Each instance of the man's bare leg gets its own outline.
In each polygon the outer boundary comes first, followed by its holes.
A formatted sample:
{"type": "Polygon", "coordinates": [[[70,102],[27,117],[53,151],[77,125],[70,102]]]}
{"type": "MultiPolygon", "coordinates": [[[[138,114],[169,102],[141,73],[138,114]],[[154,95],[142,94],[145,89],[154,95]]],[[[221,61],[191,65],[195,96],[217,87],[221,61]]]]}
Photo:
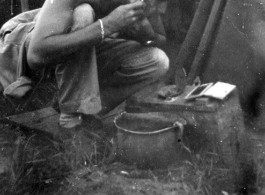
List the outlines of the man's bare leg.
{"type": "MultiPolygon", "coordinates": [[[[65,63],[56,66],[56,76],[59,89],[59,105],[61,113],[60,121],[60,125],[64,127],[71,127],[82,124],[81,114],[89,115],[98,113],[101,109],[101,104],[99,90],[97,67],[95,52],[95,47],[85,47],[69,57],[69,60],[65,63]]],[[[90,5],[86,4],[82,4],[75,9],[73,15],[73,24],[70,30],[72,32],[79,29],[89,25],[94,22],[94,12],[90,5]]]]}
{"type": "MultiPolygon", "coordinates": [[[[94,114],[98,113],[101,109],[101,103],[100,99],[99,90],[96,58],[95,53],[95,47],[85,47],[85,48],[70,56],[69,55],[69,60],[65,63],[56,66],[56,76],[59,89],[59,105],[61,113],[60,120],[60,125],[67,128],[73,127],[82,123],[82,119],[81,114],[94,114]]],[[[86,4],[82,4],[75,9],[73,15],[73,24],[70,30],[71,32],[79,29],[89,25],[94,22],[94,12],[90,5],[86,4]]]]}

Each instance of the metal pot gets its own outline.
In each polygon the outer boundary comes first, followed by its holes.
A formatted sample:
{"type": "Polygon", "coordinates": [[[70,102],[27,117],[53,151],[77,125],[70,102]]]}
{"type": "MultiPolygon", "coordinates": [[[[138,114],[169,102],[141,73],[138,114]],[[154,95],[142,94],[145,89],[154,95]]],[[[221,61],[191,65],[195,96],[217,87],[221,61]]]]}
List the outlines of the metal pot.
{"type": "Polygon", "coordinates": [[[165,168],[172,163],[179,159],[181,154],[182,137],[183,133],[183,127],[186,123],[186,121],[178,116],[172,114],[166,113],[123,113],[114,118],[114,124],[117,129],[117,146],[118,148],[117,152],[121,160],[126,163],[132,164],[136,164],[140,168],[165,168]]]}

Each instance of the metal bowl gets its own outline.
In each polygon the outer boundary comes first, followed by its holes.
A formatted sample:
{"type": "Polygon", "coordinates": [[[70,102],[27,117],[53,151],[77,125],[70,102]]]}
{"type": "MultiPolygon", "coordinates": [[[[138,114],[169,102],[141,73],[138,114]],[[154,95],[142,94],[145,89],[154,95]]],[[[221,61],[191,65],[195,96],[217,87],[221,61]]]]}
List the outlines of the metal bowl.
{"type": "Polygon", "coordinates": [[[140,168],[165,168],[172,163],[179,159],[181,151],[181,145],[184,126],[186,123],[186,121],[178,116],[172,114],[166,113],[126,113],[126,112],[117,116],[114,120],[114,124],[117,130],[117,145],[118,149],[117,152],[121,160],[122,161],[129,164],[136,164],[140,168]]]}

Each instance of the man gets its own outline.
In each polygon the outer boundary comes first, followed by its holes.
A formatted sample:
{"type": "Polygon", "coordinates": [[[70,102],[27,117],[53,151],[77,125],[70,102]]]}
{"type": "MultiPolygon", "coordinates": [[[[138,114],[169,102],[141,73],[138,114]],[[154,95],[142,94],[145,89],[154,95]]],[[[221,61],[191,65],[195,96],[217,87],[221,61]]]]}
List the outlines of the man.
{"type": "Polygon", "coordinates": [[[142,1],[121,2],[124,0],[103,1],[101,0],[46,0],[43,6],[38,14],[34,28],[28,35],[25,42],[27,67],[32,71],[51,66],[56,66],[56,79],[58,84],[59,92],[58,98],[60,111],[59,127],[59,133],[63,139],[76,137],[77,134],[88,134],[96,129],[100,126],[96,116],[99,113],[105,113],[119,103],[120,103],[138,90],[159,79],[167,72],[169,64],[169,60],[164,52],[156,47],[142,46],[149,43],[158,45],[165,42],[165,33],[162,25],[161,19],[155,10],[150,9],[146,10],[146,4],[142,1]]]}

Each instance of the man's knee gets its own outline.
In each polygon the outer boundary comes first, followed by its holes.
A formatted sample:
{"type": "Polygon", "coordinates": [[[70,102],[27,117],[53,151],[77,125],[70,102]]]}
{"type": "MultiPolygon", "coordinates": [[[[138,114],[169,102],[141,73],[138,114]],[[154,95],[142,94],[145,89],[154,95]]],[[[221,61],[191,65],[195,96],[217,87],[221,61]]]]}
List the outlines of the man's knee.
{"type": "Polygon", "coordinates": [[[84,3],[75,8],[75,10],[73,12],[73,22],[72,29],[70,30],[74,31],[78,29],[83,28],[93,23],[95,19],[95,13],[93,9],[89,4],[85,3],[84,3]]]}
{"type": "Polygon", "coordinates": [[[164,76],[167,72],[169,68],[169,59],[165,52],[162,50],[158,48],[154,48],[152,53],[153,57],[155,60],[157,68],[157,70],[154,75],[154,78],[160,78],[164,76]]]}

